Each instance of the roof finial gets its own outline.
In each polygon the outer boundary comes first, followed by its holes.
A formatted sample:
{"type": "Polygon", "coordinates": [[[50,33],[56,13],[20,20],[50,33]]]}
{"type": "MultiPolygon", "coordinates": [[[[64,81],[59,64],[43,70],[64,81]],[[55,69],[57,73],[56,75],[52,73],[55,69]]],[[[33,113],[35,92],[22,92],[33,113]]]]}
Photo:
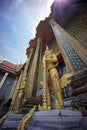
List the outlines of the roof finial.
{"type": "Polygon", "coordinates": [[[46,44],[46,49],[50,49],[49,48],[46,44]]]}

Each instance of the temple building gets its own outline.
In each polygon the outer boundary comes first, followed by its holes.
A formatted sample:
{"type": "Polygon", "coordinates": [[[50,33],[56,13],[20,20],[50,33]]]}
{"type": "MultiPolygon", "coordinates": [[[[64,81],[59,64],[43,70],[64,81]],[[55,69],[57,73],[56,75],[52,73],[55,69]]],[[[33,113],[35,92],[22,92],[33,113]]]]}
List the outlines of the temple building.
{"type": "Polygon", "coordinates": [[[26,49],[27,61],[24,65],[14,65],[6,61],[2,61],[0,64],[0,96],[1,111],[2,113],[2,108],[10,102],[10,106],[5,106],[8,108],[5,113],[1,114],[1,118],[0,122],[1,126],[0,130],[42,130],[87,130],[87,123],[86,125],[87,118],[87,55],[87,4],[85,0],[81,1],[77,0],[66,3],[59,2],[55,0],[51,7],[51,12],[49,16],[44,20],[39,22],[37,26],[36,31],[35,38],[29,41],[29,47],[26,49]]]}
{"type": "Polygon", "coordinates": [[[23,67],[22,65],[16,65],[12,63],[9,62],[9,61],[2,59],[0,61],[0,107],[3,107],[4,109],[5,110],[1,109],[0,113],[0,117],[5,113],[3,112],[7,112],[8,111],[8,107],[9,107],[13,98],[13,95],[17,82],[18,79],[20,74],[23,67]]]}

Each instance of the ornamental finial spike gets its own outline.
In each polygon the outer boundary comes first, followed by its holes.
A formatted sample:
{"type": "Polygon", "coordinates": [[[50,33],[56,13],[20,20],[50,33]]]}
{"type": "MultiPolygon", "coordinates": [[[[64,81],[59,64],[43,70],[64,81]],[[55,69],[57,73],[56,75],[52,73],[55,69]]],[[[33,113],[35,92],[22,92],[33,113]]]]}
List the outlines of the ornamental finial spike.
{"type": "Polygon", "coordinates": [[[49,49],[49,48],[46,44],[46,50],[49,49]]]}

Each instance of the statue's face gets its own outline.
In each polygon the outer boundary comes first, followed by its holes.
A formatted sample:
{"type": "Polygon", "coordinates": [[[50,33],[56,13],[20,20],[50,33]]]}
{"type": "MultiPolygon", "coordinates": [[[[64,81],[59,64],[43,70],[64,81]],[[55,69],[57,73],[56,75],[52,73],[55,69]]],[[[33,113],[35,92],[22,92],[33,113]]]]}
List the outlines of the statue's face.
{"type": "Polygon", "coordinates": [[[53,52],[51,50],[47,49],[46,48],[45,54],[46,56],[51,54],[53,52]]]}

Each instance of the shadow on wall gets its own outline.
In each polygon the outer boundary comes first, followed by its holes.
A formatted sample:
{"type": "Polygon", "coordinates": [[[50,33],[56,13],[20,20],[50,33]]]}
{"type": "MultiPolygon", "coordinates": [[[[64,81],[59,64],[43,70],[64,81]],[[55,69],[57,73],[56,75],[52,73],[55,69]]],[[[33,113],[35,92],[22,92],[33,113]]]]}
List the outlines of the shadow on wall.
{"type": "Polygon", "coordinates": [[[9,99],[8,100],[8,101],[0,107],[0,118],[5,115],[8,111],[12,101],[12,98],[11,98],[9,99]]]}

